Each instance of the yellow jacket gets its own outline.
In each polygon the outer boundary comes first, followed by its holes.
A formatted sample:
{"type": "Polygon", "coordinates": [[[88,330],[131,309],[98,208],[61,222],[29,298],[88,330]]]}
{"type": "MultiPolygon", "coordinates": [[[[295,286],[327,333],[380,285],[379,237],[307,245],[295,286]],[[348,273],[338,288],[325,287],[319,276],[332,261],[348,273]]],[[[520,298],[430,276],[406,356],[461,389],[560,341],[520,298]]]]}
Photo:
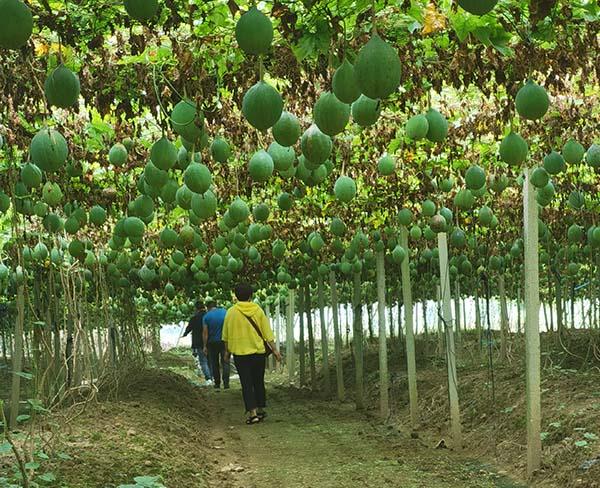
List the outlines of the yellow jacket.
{"type": "Polygon", "coordinates": [[[251,316],[260,329],[264,340],[269,341],[274,341],[274,335],[269,323],[269,321],[261,307],[253,302],[238,302],[229,309],[225,317],[222,335],[222,340],[226,342],[228,350],[235,355],[245,355],[266,353],[264,343],[246,316],[251,316]]]}

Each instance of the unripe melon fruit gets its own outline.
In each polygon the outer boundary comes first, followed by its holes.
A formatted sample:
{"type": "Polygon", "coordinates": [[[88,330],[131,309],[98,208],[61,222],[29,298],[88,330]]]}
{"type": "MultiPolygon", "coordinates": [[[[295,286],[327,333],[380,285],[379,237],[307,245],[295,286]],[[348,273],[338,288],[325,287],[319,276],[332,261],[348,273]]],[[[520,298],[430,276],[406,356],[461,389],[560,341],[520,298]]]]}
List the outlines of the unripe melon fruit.
{"type": "Polygon", "coordinates": [[[378,164],[378,170],[379,174],[383,176],[387,176],[391,175],[395,172],[396,166],[396,159],[389,155],[384,155],[379,159],[378,164]]]}
{"type": "Polygon", "coordinates": [[[429,131],[429,123],[427,117],[424,115],[420,114],[412,117],[408,120],[405,126],[406,135],[411,139],[415,140],[419,140],[424,139],[427,135],[429,131]]]}
{"type": "Polygon", "coordinates": [[[159,6],[158,0],[124,0],[124,5],[127,12],[131,17],[141,22],[145,22],[153,18],[157,14],[159,6]]]}
{"type": "Polygon", "coordinates": [[[436,205],[433,201],[429,200],[426,200],[422,202],[422,211],[423,215],[428,217],[432,217],[434,216],[437,209],[436,205]]]}
{"type": "Polygon", "coordinates": [[[255,220],[259,222],[266,222],[268,219],[270,212],[269,206],[268,205],[264,203],[260,203],[254,207],[252,213],[255,220]]]}
{"type": "Polygon", "coordinates": [[[567,169],[564,158],[560,154],[555,151],[553,151],[545,156],[543,162],[544,168],[549,174],[554,175],[558,174],[567,169]]]}
{"type": "Polygon", "coordinates": [[[191,163],[185,171],[184,174],[184,184],[193,192],[201,194],[205,193],[210,188],[212,181],[212,177],[210,171],[204,164],[198,163],[191,163]]]}
{"type": "Polygon", "coordinates": [[[42,190],[42,200],[50,206],[56,206],[60,204],[63,196],[62,192],[58,184],[51,182],[46,182],[42,190]]]}
{"type": "Polygon", "coordinates": [[[314,121],[318,128],[324,133],[332,137],[342,132],[348,123],[350,116],[350,106],[342,102],[331,92],[326,92],[321,94],[313,109],[313,115],[314,121]]]}
{"type": "Polygon", "coordinates": [[[265,182],[272,176],[274,168],[274,162],[270,155],[265,150],[260,150],[254,154],[250,160],[248,167],[248,170],[252,179],[257,182],[265,182]]]}
{"type": "Polygon", "coordinates": [[[247,54],[251,54],[255,55],[264,54],[269,51],[273,38],[273,27],[269,18],[255,7],[253,7],[241,16],[236,25],[235,34],[239,47],[247,54]]]}
{"type": "Polygon", "coordinates": [[[247,219],[250,214],[250,211],[246,202],[240,198],[238,196],[231,204],[228,211],[231,218],[236,224],[243,222],[247,219]]]}
{"type": "Polygon", "coordinates": [[[376,123],[381,113],[381,102],[377,99],[372,99],[362,94],[351,106],[352,119],[361,127],[367,127],[376,123]]]}
{"type": "Polygon", "coordinates": [[[67,143],[63,136],[57,131],[53,129],[41,129],[33,138],[30,145],[30,155],[31,161],[39,167],[42,171],[51,172],[56,171],[64,165],[68,155],[68,148],[67,143]]]}
{"type": "Polygon", "coordinates": [[[441,113],[434,109],[430,109],[425,115],[429,125],[428,130],[426,137],[432,142],[443,142],[447,136],[448,132],[448,123],[445,117],[441,113]]]}
{"type": "Polygon", "coordinates": [[[549,180],[549,176],[547,170],[542,167],[536,167],[531,173],[530,180],[532,185],[537,188],[542,188],[546,186],[549,180]]]}
{"type": "Polygon", "coordinates": [[[104,208],[98,205],[96,205],[90,209],[89,216],[89,221],[96,226],[102,226],[106,220],[106,212],[104,208]]]}
{"type": "Polygon", "coordinates": [[[188,99],[183,99],[175,105],[171,113],[170,119],[174,132],[181,136],[184,140],[192,144],[198,143],[202,137],[204,122],[204,115],[202,111],[198,109],[195,103],[188,99]]]}
{"type": "Polygon", "coordinates": [[[500,145],[499,152],[500,158],[509,165],[516,166],[523,164],[527,158],[529,148],[527,142],[517,133],[512,132],[504,138],[500,145]]]}
{"type": "Polygon", "coordinates": [[[332,142],[330,137],[319,130],[317,126],[313,124],[303,133],[301,142],[302,152],[306,159],[315,165],[319,165],[325,162],[330,156],[332,149],[332,142]]]}
{"type": "Polygon", "coordinates": [[[206,220],[215,215],[217,207],[217,201],[216,197],[212,191],[208,190],[203,194],[194,193],[191,199],[191,209],[194,214],[202,220],[206,220]]]}
{"type": "Polygon", "coordinates": [[[592,144],[589,148],[586,153],[586,160],[587,164],[588,164],[594,168],[600,167],[600,145],[592,144]]]}
{"type": "Polygon", "coordinates": [[[486,176],[484,170],[480,167],[476,165],[472,165],[467,171],[465,175],[465,180],[467,188],[471,190],[478,190],[482,188],[485,184],[486,180],[486,176]]]}
{"type": "Polygon", "coordinates": [[[211,154],[213,158],[216,161],[220,163],[226,163],[231,155],[231,150],[229,145],[226,140],[220,137],[216,137],[213,141],[211,145],[211,154]]]}
{"type": "Polygon", "coordinates": [[[35,165],[31,163],[27,163],[22,166],[20,174],[21,179],[26,186],[31,189],[36,188],[40,186],[42,182],[42,173],[40,169],[35,165]]]}
{"type": "Polygon", "coordinates": [[[458,3],[463,9],[472,14],[480,16],[484,15],[492,11],[498,2],[498,0],[458,0],[458,3]]]}
{"type": "Polygon", "coordinates": [[[280,95],[275,88],[263,81],[259,81],[247,91],[243,98],[242,105],[242,113],[251,125],[260,130],[265,130],[276,124],[280,119],[283,109],[283,101],[280,95]]]}
{"type": "Polygon", "coordinates": [[[174,144],[165,137],[163,137],[154,143],[151,149],[150,158],[153,164],[158,168],[162,170],[167,171],[173,167],[177,161],[178,151],[174,144]]]}
{"type": "Polygon", "coordinates": [[[31,11],[27,5],[22,0],[0,0],[0,48],[9,49],[17,49],[26,44],[32,34],[33,26],[33,19],[31,11]]]}
{"type": "Polygon", "coordinates": [[[281,172],[285,172],[291,168],[294,162],[295,158],[295,153],[292,147],[285,147],[281,145],[274,141],[269,147],[267,152],[271,157],[273,161],[275,169],[281,172]]]}
{"type": "Polygon", "coordinates": [[[566,162],[570,164],[579,164],[583,159],[585,155],[585,149],[580,143],[573,139],[570,139],[563,147],[562,154],[566,162]]]}
{"type": "Polygon", "coordinates": [[[574,209],[579,210],[584,207],[585,203],[585,197],[583,193],[575,190],[570,193],[568,201],[570,206],[574,209]]]}
{"type": "Polygon", "coordinates": [[[125,164],[127,160],[128,156],[128,152],[124,145],[120,143],[116,143],[110,148],[108,156],[109,162],[114,166],[121,166],[125,164]]]}
{"type": "Polygon", "coordinates": [[[74,105],[78,100],[80,92],[80,83],[78,77],[72,71],[62,64],[60,64],[47,78],[45,82],[44,89],[45,95],[47,100],[50,105],[62,108],[68,108],[74,105]]]}
{"type": "Polygon", "coordinates": [[[400,83],[401,73],[401,64],[397,52],[394,48],[379,37],[376,33],[360,50],[355,62],[354,68],[354,72],[356,83],[362,94],[372,99],[382,99],[387,97],[397,89],[400,83]]]}
{"type": "Polygon", "coordinates": [[[406,208],[403,208],[403,209],[399,211],[397,218],[398,222],[402,225],[408,227],[412,223],[414,218],[413,214],[411,210],[406,208]]]}
{"type": "Polygon", "coordinates": [[[348,203],[353,199],[356,194],[357,189],[356,184],[353,179],[347,176],[340,176],[336,181],[334,188],[334,193],[337,199],[344,203],[348,203]]]}
{"type": "Polygon", "coordinates": [[[278,200],[278,205],[280,209],[284,211],[288,211],[292,208],[293,204],[293,196],[286,192],[284,192],[279,195],[277,202],[278,200]]]}
{"type": "Polygon", "coordinates": [[[279,119],[272,128],[273,137],[277,143],[285,147],[293,146],[298,140],[300,138],[301,130],[300,124],[296,116],[286,111],[283,111],[279,119]]]}
{"type": "Polygon", "coordinates": [[[520,116],[528,120],[537,120],[543,117],[546,113],[549,107],[550,102],[547,93],[544,88],[530,80],[518,91],[515,101],[516,109],[520,116]]]}
{"type": "Polygon", "coordinates": [[[353,65],[345,58],[341,65],[336,70],[333,76],[332,83],[332,90],[336,97],[342,102],[347,104],[351,104],[358,99],[361,94],[360,90],[356,82],[353,65]]]}

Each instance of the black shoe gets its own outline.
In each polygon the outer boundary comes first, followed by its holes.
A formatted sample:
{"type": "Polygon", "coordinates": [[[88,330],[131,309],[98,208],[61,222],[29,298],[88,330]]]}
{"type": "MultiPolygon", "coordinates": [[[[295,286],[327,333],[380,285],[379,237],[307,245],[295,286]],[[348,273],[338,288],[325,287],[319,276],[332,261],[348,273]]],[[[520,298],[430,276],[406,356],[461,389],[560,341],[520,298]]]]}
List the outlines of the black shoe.
{"type": "Polygon", "coordinates": [[[220,388],[220,384],[215,384],[214,387],[214,389],[219,390],[220,388]]]}

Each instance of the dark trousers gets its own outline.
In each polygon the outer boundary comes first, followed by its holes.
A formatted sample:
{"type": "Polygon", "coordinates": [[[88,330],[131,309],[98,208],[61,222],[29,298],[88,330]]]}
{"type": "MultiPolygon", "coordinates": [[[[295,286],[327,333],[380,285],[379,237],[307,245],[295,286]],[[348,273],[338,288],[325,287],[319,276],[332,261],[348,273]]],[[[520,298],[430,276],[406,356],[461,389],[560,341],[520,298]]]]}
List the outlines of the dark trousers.
{"type": "Polygon", "coordinates": [[[229,387],[230,369],[229,363],[224,361],[225,349],[225,345],[223,341],[219,341],[217,342],[209,342],[207,346],[210,366],[214,382],[216,387],[220,386],[221,380],[221,365],[222,367],[222,378],[224,387],[229,387]]]}
{"type": "Polygon", "coordinates": [[[264,354],[252,354],[250,355],[235,355],[234,360],[239,376],[242,388],[242,392],[246,410],[248,412],[255,409],[266,408],[266,394],[264,381],[266,358],[264,354]]]}

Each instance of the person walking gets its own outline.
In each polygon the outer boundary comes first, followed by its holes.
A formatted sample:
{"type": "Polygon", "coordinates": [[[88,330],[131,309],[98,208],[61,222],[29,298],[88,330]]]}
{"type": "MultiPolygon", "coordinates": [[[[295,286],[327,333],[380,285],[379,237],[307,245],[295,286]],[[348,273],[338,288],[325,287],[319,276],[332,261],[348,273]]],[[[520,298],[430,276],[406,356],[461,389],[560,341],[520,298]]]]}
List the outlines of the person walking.
{"type": "Polygon", "coordinates": [[[206,312],[204,305],[200,300],[195,303],[196,312],[190,320],[188,325],[183,335],[184,338],[191,333],[192,335],[192,352],[197,361],[197,373],[200,377],[201,373],[205,379],[205,385],[208,386],[212,385],[212,375],[204,349],[203,332],[203,319],[206,312]]]}
{"type": "Polygon", "coordinates": [[[237,301],[227,312],[225,317],[222,335],[226,350],[225,359],[229,360],[230,354],[234,355],[234,362],[238,372],[242,388],[242,392],[246,413],[249,415],[245,423],[252,425],[261,422],[266,416],[266,391],[264,381],[267,351],[272,351],[277,360],[281,361],[281,356],[274,342],[274,335],[268,319],[260,306],[252,302],[253,289],[248,283],[241,283],[234,288],[237,301]]]}
{"type": "Polygon", "coordinates": [[[215,301],[211,301],[207,304],[208,310],[203,319],[203,331],[204,353],[208,355],[209,364],[213,376],[214,388],[219,390],[221,382],[221,371],[223,384],[225,389],[229,389],[230,367],[229,361],[225,361],[225,345],[222,339],[222,332],[226,311],[224,308],[218,307],[215,301]]]}

